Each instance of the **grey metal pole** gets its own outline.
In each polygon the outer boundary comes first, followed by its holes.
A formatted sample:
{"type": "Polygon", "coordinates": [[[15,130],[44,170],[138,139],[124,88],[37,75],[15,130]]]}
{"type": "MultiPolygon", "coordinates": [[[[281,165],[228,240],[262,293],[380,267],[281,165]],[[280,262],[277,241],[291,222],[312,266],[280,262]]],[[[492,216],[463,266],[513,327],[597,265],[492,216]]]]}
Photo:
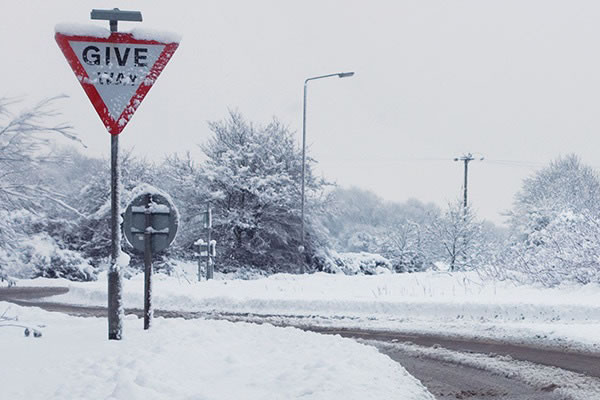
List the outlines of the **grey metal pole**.
{"type": "Polygon", "coordinates": [[[463,202],[464,210],[465,214],[466,212],[468,203],[467,202],[467,194],[468,174],[468,164],[471,159],[469,158],[465,158],[464,161],[464,204],[463,202]]]}
{"type": "Polygon", "coordinates": [[[301,264],[300,273],[303,274],[305,273],[305,254],[304,256],[305,247],[305,189],[306,147],[306,116],[307,94],[307,86],[308,80],[305,80],[304,85],[303,110],[303,124],[302,147],[302,157],[301,180],[301,255],[301,264]]]}
{"type": "Polygon", "coordinates": [[[207,280],[212,279],[213,279],[214,272],[213,265],[211,262],[210,244],[211,240],[211,234],[210,211],[210,202],[207,202],[207,217],[208,221],[207,234],[207,257],[206,266],[207,276],[207,280]]]}
{"type": "MultiPolygon", "coordinates": [[[[109,340],[122,340],[123,320],[124,311],[122,300],[122,284],[121,269],[117,262],[120,255],[121,249],[120,214],[120,177],[119,144],[118,135],[111,135],[111,263],[108,274],[108,332],[109,340]]],[[[111,32],[117,32],[117,21],[110,21],[111,32]]]]}
{"type": "Polygon", "coordinates": [[[109,340],[122,340],[122,319],[124,312],[122,300],[122,288],[121,269],[117,262],[120,255],[121,248],[120,225],[119,221],[120,207],[119,191],[120,179],[120,172],[118,135],[111,135],[111,263],[108,274],[108,320],[109,340]]]}
{"type": "Polygon", "coordinates": [[[152,215],[150,211],[150,205],[152,201],[152,197],[149,193],[146,197],[145,224],[144,241],[144,269],[145,273],[144,280],[144,329],[147,330],[150,328],[153,317],[152,294],[152,233],[151,229],[152,225],[152,215]]]}
{"type": "Polygon", "coordinates": [[[307,97],[307,85],[309,81],[319,79],[338,76],[340,78],[350,77],[354,75],[354,72],[339,72],[341,73],[336,73],[312,77],[305,79],[304,83],[303,112],[303,118],[302,153],[301,182],[301,246],[300,244],[301,262],[300,271],[302,275],[306,272],[305,265],[305,189],[305,181],[306,159],[306,119],[307,97]]]}

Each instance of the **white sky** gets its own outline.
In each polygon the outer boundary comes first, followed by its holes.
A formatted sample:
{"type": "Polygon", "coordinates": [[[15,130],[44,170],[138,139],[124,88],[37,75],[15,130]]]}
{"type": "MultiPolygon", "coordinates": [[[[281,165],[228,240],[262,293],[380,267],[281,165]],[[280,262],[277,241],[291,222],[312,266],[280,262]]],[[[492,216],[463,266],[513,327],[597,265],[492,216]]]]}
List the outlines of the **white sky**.
{"type": "MultiPolygon", "coordinates": [[[[353,185],[372,190],[386,199],[400,201],[413,197],[442,205],[461,194],[462,166],[451,159],[468,151],[482,153],[488,160],[470,164],[470,199],[481,216],[501,223],[500,212],[509,208],[523,178],[560,154],[577,153],[588,164],[600,165],[598,130],[600,123],[600,58],[597,39],[600,35],[600,3],[593,1],[343,1],[118,1],[5,1],[2,6],[0,95],[26,96],[26,104],[63,92],[71,97],[63,102],[65,119],[74,124],[92,155],[109,155],[109,136],[54,41],[54,25],[62,21],[108,26],[107,22],[89,20],[90,9],[118,7],[143,11],[143,27],[175,31],[184,36],[177,52],[121,136],[122,147],[135,148],[135,154],[159,160],[165,153],[189,151],[200,157],[199,145],[210,135],[206,122],[226,117],[228,108],[239,109],[249,120],[267,122],[273,115],[291,127],[301,141],[302,85],[306,77],[342,71],[356,71],[354,78],[332,78],[309,83],[307,135],[312,156],[319,161],[319,172],[344,186],[353,185]],[[504,164],[490,160],[510,160],[520,162],[504,164]]],[[[119,28],[130,29],[134,23],[121,23],[119,28]]]]}

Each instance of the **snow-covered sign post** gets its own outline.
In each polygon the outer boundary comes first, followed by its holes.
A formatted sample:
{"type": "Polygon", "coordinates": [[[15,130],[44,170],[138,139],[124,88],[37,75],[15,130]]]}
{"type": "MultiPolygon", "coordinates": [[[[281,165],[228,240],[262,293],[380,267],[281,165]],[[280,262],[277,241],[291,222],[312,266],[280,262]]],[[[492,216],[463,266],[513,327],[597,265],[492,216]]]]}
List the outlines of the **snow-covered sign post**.
{"type": "Polygon", "coordinates": [[[149,329],[153,318],[152,295],[152,254],[167,249],[176,236],[178,225],[178,212],[173,202],[168,195],[148,185],[134,189],[131,201],[127,207],[123,219],[123,231],[126,238],[133,248],[144,253],[145,278],[144,293],[144,329],[149,329]]]}
{"type": "Polygon", "coordinates": [[[179,39],[175,35],[150,32],[143,30],[134,30],[130,33],[117,33],[117,21],[143,21],[140,11],[123,11],[115,9],[112,10],[92,10],[90,18],[110,21],[110,31],[96,26],[64,25],[57,25],[55,39],[111,136],[111,263],[108,275],[108,339],[120,340],[122,336],[122,320],[123,314],[121,272],[118,261],[121,251],[119,224],[120,224],[119,195],[119,152],[118,137],[129,121],[177,48],[179,39]]]}

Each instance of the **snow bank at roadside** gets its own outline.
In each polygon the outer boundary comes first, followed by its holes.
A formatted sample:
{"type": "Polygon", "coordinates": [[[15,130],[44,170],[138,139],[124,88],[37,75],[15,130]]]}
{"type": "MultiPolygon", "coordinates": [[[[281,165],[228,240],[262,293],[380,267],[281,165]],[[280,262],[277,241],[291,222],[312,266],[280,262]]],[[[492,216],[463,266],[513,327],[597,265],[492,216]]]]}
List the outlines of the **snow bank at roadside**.
{"type": "MultiPolygon", "coordinates": [[[[444,323],[444,332],[485,336],[499,336],[514,339],[571,340],[594,346],[600,345],[597,332],[600,328],[600,308],[597,302],[600,291],[600,285],[567,285],[551,289],[526,285],[516,286],[509,282],[484,281],[473,273],[445,273],[433,272],[368,276],[348,276],[319,273],[305,276],[282,274],[249,281],[228,279],[195,282],[195,264],[181,267],[183,272],[178,278],[156,275],[154,290],[155,307],[166,310],[205,311],[309,316],[315,321],[340,326],[358,326],[385,329],[402,329],[406,325],[426,331],[439,331],[444,323]]],[[[106,301],[106,282],[101,280],[93,283],[67,283],[71,290],[67,295],[52,297],[52,301],[91,305],[104,305],[106,301]]],[[[140,275],[124,283],[124,299],[126,307],[143,308],[143,279],[140,275]]],[[[19,285],[28,286],[32,281],[22,281],[19,285]]]]}
{"type": "Polygon", "coordinates": [[[424,387],[400,366],[374,348],[335,336],[327,336],[304,332],[299,329],[205,320],[156,319],[151,331],[143,331],[143,322],[135,317],[128,317],[125,322],[124,341],[107,341],[106,320],[97,318],[78,318],[0,302],[0,310],[9,309],[7,315],[18,316],[21,324],[44,325],[42,338],[25,337],[18,328],[5,327],[0,329],[0,353],[6,362],[0,363],[0,375],[2,379],[2,397],[13,399],[108,399],[113,400],[192,399],[291,399],[295,398],[318,399],[374,399],[395,398],[407,400],[434,400],[424,387]]]}
{"type": "MultiPolygon", "coordinates": [[[[444,320],[469,319],[507,321],[600,321],[600,308],[597,303],[600,287],[596,285],[578,286],[566,286],[552,289],[529,286],[516,286],[507,282],[483,282],[475,274],[463,273],[423,273],[370,276],[349,276],[320,273],[308,275],[279,274],[255,280],[217,280],[197,282],[192,279],[184,280],[155,274],[154,285],[154,298],[156,308],[171,310],[204,311],[213,309],[222,311],[264,313],[289,313],[311,315],[336,315],[359,316],[393,315],[408,318],[422,318],[444,320]]],[[[70,293],[51,299],[55,301],[91,305],[105,305],[107,283],[102,275],[98,281],[84,283],[47,280],[19,281],[20,286],[52,284],[70,286],[70,293]]],[[[143,275],[139,274],[130,280],[124,280],[125,306],[139,308],[143,307],[143,275]]]]}

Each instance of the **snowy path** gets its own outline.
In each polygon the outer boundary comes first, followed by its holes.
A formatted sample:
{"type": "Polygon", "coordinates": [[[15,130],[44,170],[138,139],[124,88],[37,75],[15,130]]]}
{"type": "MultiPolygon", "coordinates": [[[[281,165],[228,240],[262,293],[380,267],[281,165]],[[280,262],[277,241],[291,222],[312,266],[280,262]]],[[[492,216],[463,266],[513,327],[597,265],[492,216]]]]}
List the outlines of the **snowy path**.
{"type": "MultiPolygon", "coordinates": [[[[233,321],[267,322],[277,325],[287,326],[292,325],[307,330],[367,340],[393,359],[399,362],[414,376],[421,380],[431,392],[439,398],[453,398],[513,400],[524,399],[588,399],[600,394],[600,354],[576,352],[558,348],[543,348],[471,338],[452,338],[441,335],[426,335],[417,332],[413,333],[357,329],[343,329],[310,325],[312,320],[306,318],[241,314],[225,314],[194,312],[156,311],[156,315],[168,317],[225,319],[233,321]]],[[[65,288],[14,288],[13,294],[7,295],[7,289],[0,289],[0,300],[9,300],[22,305],[36,305],[46,309],[80,315],[102,316],[107,312],[101,307],[85,307],[53,303],[49,301],[28,302],[25,298],[35,298],[38,294],[64,293],[65,288]]],[[[141,316],[141,310],[133,309],[127,311],[141,316]]]]}

